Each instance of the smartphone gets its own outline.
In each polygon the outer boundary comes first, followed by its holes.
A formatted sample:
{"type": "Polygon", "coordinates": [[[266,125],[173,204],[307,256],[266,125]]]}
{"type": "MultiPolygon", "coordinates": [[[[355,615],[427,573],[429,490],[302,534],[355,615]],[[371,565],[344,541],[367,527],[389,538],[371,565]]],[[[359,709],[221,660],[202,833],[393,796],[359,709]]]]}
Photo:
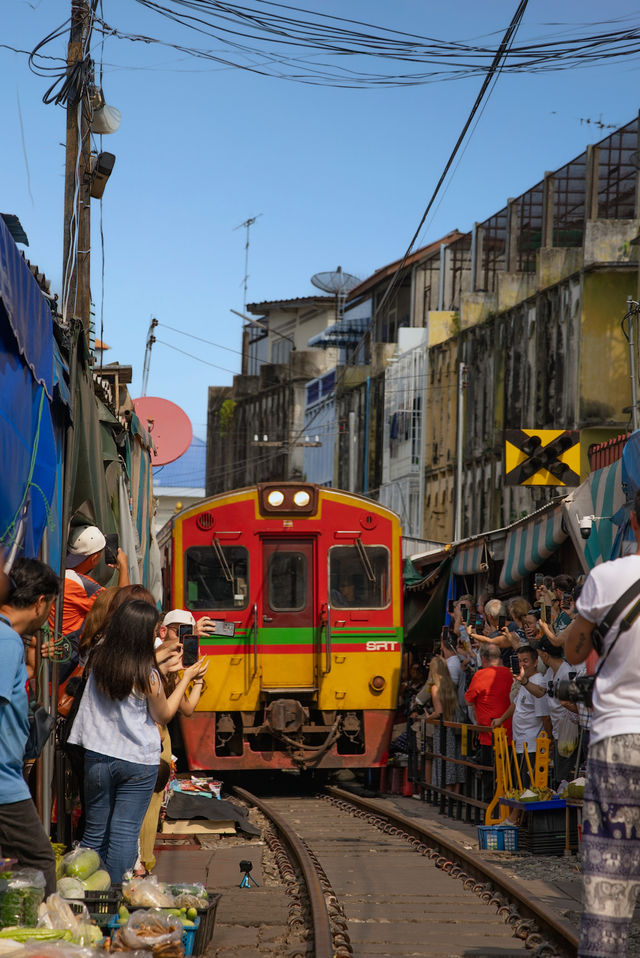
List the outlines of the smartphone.
{"type": "Polygon", "coordinates": [[[514,675],[517,676],[520,674],[520,667],[519,663],[516,659],[512,659],[511,664],[511,669],[514,675]]]}
{"type": "Polygon", "coordinates": [[[460,607],[461,618],[464,623],[468,623],[469,619],[469,610],[467,606],[462,603],[460,607]]]}
{"type": "Polygon", "coordinates": [[[180,624],[178,627],[178,632],[179,638],[181,643],[184,643],[184,638],[187,636],[192,635],[192,626],[189,624],[180,624]]]}
{"type": "Polygon", "coordinates": [[[193,665],[198,661],[198,637],[193,634],[187,634],[182,638],[183,646],[183,665],[186,667],[193,665]]]}
{"type": "Polygon", "coordinates": [[[552,610],[551,606],[546,605],[545,608],[545,620],[547,623],[551,623],[552,614],[552,610]]]}
{"type": "Polygon", "coordinates": [[[447,626],[443,626],[441,630],[441,641],[447,643],[448,643],[449,639],[449,630],[447,626]]]}
{"type": "Polygon", "coordinates": [[[117,533],[110,533],[104,536],[106,541],[104,552],[104,560],[107,565],[113,566],[117,564],[117,555],[119,547],[119,538],[117,533]]]}
{"type": "Polygon", "coordinates": [[[561,609],[570,609],[571,602],[573,597],[568,593],[564,593],[563,598],[561,604],[561,609]]]}
{"type": "Polygon", "coordinates": [[[484,627],[484,619],[482,615],[477,615],[475,622],[475,631],[479,633],[483,631],[484,627]]]}
{"type": "Polygon", "coordinates": [[[455,600],[454,599],[450,599],[448,603],[448,613],[451,615],[455,614],[454,613],[454,604],[455,600]]]}
{"type": "Polygon", "coordinates": [[[501,614],[498,618],[498,627],[499,629],[503,629],[505,627],[506,623],[506,616],[502,615],[501,614]]]}
{"type": "Polygon", "coordinates": [[[205,623],[204,627],[207,634],[214,635],[221,635],[230,637],[235,635],[235,623],[216,619],[209,619],[205,623]]]}
{"type": "Polygon", "coordinates": [[[544,578],[543,574],[539,573],[535,573],[535,587],[539,587],[543,585],[544,578]]]}

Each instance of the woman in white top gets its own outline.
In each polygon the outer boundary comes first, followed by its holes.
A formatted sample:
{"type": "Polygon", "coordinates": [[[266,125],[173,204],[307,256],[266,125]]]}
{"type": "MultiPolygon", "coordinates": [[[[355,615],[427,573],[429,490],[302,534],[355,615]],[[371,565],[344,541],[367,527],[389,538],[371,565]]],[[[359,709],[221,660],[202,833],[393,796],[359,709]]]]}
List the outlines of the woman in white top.
{"type": "Polygon", "coordinates": [[[161,746],[158,725],[164,725],[174,716],[190,682],[205,673],[208,664],[203,659],[186,669],[170,696],[166,696],[155,664],[154,645],[158,616],[157,610],[143,600],[132,600],[120,607],[113,616],[102,641],[93,651],[88,665],[89,676],[69,739],[70,743],[81,745],[85,750],[84,790],[87,818],[82,844],[96,850],[104,862],[113,882],[121,882],[124,874],[135,865],[140,827],[153,792],[159,766],[161,746]]]}

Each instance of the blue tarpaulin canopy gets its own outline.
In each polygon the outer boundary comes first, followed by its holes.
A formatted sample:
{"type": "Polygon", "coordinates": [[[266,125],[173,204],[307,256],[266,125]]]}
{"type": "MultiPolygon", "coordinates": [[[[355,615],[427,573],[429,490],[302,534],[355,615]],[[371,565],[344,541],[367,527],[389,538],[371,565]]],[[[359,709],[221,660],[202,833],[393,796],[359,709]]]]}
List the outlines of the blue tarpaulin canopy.
{"type": "Polygon", "coordinates": [[[18,534],[23,537],[20,553],[29,556],[37,555],[50,513],[56,479],[56,452],[50,406],[53,394],[53,321],[50,309],[35,280],[3,221],[0,217],[0,377],[2,381],[2,402],[0,411],[0,544],[10,546],[18,534]]]}

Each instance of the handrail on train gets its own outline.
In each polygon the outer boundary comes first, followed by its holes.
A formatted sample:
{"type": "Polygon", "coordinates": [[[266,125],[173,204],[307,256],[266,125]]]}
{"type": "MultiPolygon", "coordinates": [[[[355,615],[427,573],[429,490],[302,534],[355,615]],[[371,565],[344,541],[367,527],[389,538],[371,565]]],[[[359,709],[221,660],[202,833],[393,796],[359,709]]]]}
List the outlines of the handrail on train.
{"type": "Polygon", "coordinates": [[[327,605],[326,639],[325,648],[325,674],[329,674],[331,670],[331,604],[328,600],[327,605]]]}

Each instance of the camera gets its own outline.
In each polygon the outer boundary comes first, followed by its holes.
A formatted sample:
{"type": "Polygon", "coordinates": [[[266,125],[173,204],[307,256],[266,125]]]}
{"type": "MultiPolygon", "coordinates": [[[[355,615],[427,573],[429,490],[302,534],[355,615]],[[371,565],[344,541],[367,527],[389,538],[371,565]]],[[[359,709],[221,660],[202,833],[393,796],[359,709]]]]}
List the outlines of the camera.
{"type": "Polygon", "coordinates": [[[248,860],[241,860],[239,863],[239,867],[242,872],[247,873],[251,871],[253,867],[253,863],[248,860]]]}
{"type": "Polygon", "coordinates": [[[595,676],[591,675],[580,675],[578,676],[574,673],[569,673],[569,678],[548,682],[548,695],[561,701],[566,701],[574,703],[583,703],[586,707],[591,707],[592,703],[593,690],[595,682],[595,676]]]}
{"type": "Polygon", "coordinates": [[[586,516],[578,520],[578,523],[581,537],[585,540],[588,539],[591,533],[593,522],[593,518],[590,516],[586,516]]]}

